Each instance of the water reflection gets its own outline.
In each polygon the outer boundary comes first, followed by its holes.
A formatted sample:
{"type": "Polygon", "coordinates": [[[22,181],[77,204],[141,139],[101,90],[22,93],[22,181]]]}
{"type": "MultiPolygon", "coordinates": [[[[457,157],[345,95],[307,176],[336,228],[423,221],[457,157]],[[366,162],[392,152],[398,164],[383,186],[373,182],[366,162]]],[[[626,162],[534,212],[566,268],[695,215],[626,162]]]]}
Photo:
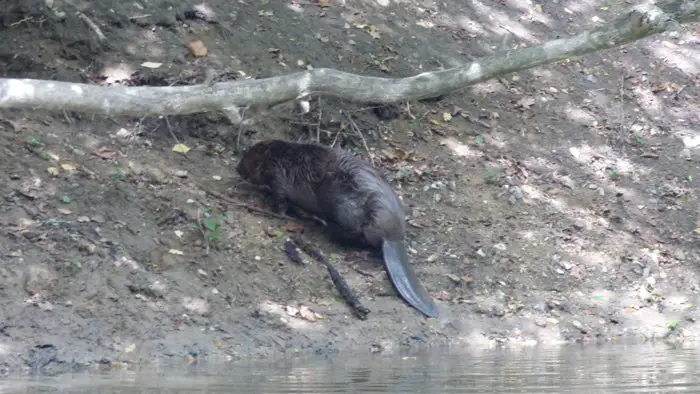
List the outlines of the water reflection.
{"type": "Polygon", "coordinates": [[[576,393],[660,393],[700,390],[699,358],[695,349],[639,345],[608,345],[603,347],[580,347],[570,346],[555,350],[540,350],[536,349],[514,350],[500,349],[481,352],[438,352],[408,357],[372,355],[349,358],[337,357],[293,362],[269,366],[232,364],[224,366],[190,367],[186,370],[162,368],[148,372],[118,372],[100,376],[86,374],[29,380],[0,380],[0,393],[37,393],[58,391],[72,393],[351,393],[576,393]]]}

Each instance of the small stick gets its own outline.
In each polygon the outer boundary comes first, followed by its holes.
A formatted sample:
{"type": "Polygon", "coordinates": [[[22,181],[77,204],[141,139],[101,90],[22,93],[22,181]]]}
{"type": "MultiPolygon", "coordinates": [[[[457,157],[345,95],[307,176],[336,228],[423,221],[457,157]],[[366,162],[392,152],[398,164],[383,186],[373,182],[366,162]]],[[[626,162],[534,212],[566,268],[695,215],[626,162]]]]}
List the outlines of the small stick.
{"type": "Polygon", "coordinates": [[[316,137],[316,142],[320,144],[321,121],[322,122],[322,100],[320,96],[319,95],[318,102],[319,110],[317,130],[316,137]]]}
{"type": "Polygon", "coordinates": [[[370,153],[367,143],[362,133],[350,115],[346,113],[346,117],[347,117],[351,126],[355,132],[359,135],[363,143],[365,149],[372,165],[374,166],[374,162],[371,154],[370,153]]]}
{"type": "Polygon", "coordinates": [[[200,217],[200,209],[201,208],[197,207],[197,222],[204,241],[206,245],[206,250],[205,255],[209,255],[210,249],[209,241],[208,240],[203,226],[200,217]]]}
{"type": "Polygon", "coordinates": [[[295,243],[305,252],[310,255],[316,260],[321,263],[326,267],[331,278],[334,284],[343,298],[356,316],[361,320],[366,320],[370,310],[362,305],[358,298],[352,291],[347,283],[340,274],[328,261],[322,253],[318,250],[314,249],[312,245],[301,238],[301,236],[293,236],[293,242],[295,243]]]}
{"type": "Polygon", "coordinates": [[[105,41],[106,37],[98,26],[82,12],[78,12],[77,14],[79,18],[83,20],[96,34],[101,41],[105,41]]]}
{"type": "Polygon", "coordinates": [[[295,263],[299,265],[304,265],[304,264],[294,243],[291,239],[287,238],[285,241],[284,245],[285,249],[285,252],[290,259],[291,260],[295,263]]]}

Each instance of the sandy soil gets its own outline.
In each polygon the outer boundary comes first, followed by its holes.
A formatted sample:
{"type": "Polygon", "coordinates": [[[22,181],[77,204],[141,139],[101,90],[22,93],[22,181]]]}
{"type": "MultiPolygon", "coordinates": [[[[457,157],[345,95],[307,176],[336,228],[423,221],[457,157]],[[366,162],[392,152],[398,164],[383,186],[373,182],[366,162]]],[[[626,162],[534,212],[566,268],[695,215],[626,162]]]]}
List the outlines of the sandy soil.
{"type": "MultiPolygon", "coordinates": [[[[311,113],[300,115],[288,104],[255,117],[253,125],[238,129],[216,114],[159,118],[117,118],[78,113],[4,110],[0,112],[2,212],[0,223],[0,370],[59,372],[87,366],[109,367],[160,360],[254,360],[342,352],[396,352],[443,346],[454,348],[632,340],[692,341],[697,335],[700,208],[697,189],[700,146],[698,26],[689,26],[674,36],[657,36],[626,47],[509,75],[434,100],[394,106],[397,118],[382,120],[388,111],[331,99],[313,99],[311,113]],[[305,233],[336,261],[338,269],[372,312],[366,322],[352,316],[320,264],[295,265],[283,253],[284,233],[300,226],[252,211],[244,205],[266,207],[263,194],[242,185],[234,169],[241,150],[261,138],[308,139],[318,135],[323,143],[336,142],[383,167],[409,208],[409,238],[415,270],[446,316],[442,320],[426,319],[398,299],[379,262],[327,240],[318,226],[303,222],[305,233]],[[192,148],[186,155],[172,150],[178,142],[192,148]]],[[[442,1],[326,1],[328,8],[309,1],[207,1],[211,13],[199,12],[195,2],[40,1],[4,1],[1,23],[0,67],[1,75],[83,82],[161,85],[201,83],[207,67],[216,70],[219,80],[259,78],[288,73],[311,65],[370,75],[400,77],[468,62],[501,49],[532,45],[585,30],[613,19],[620,9],[598,2],[442,1]],[[187,42],[202,40],[208,56],[195,58],[188,53],[187,42]],[[102,43],[77,10],[98,26],[107,39],[102,43]],[[162,62],[160,69],[142,67],[143,62],[162,62]]]]}

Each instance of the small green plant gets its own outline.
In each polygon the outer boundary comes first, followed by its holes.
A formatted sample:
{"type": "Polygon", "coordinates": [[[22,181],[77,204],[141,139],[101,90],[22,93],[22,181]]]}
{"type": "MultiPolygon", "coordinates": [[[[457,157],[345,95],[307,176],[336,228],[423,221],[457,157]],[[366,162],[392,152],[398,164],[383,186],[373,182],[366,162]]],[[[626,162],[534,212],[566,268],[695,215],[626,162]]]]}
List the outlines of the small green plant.
{"type": "Polygon", "coordinates": [[[482,145],[484,142],[484,138],[481,134],[475,136],[475,140],[477,144],[482,145]]]}
{"type": "Polygon", "coordinates": [[[115,181],[125,181],[125,174],[123,170],[118,163],[114,163],[113,165],[115,170],[115,174],[113,174],[111,178],[115,181]]]}
{"type": "Polygon", "coordinates": [[[218,248],[221,238],[221,227],[222,221],[230,223],[232,219],[231,215],[216,214],[213,208],[210,208],[200,205],[197,214],[198,222],[195,226],[200,230],[206,244],[207,252],[208,253],[211,244],[218,248]]]}
{"type": "Polygon", "coordinates": [[[669,323],[668,328],[672,331],[673,331],[677,330],[678,326],[678,325],[677,321],[673,321],[669,323]]]}
{"type": "Polygon", "coordinates": [[[30,148],[39,149],[43,147],[43,144],[39,138],[33,136],[29,136],[27,139],[27,144],[30,148]]]}
{"type": "Polygon", "coordinates": [[[493,171],[489,170],[487,170],[485,176],[485,183],[488,184],[495,185],[499,185],[498,179],[499,181],[499,177],[497,173],[493,171]]]}
{"type": "Polygon", "coordinates": [[[613,168],[610,172],[609,174],[609,178],[614,181],[618,179],[618,175],[617,170],[613,168]]]}
{"type": "Polygon", "coordinates": [[[70,204],[72,202],[72,198],[69,195],[65,194],[61,197],[60,201],[61,203],[66,204],[70,204]]]}
{"type": "Polygon", "coordinates": [[[218,243],[220,239],[220,235],[221,225],[220,221],[213,217],[206,217],[202,222],[203,224],[205,236],[208,242],[214,243],[218,243]]]}
{"type": "Polygon", "coordinates": [[[633,137],[634,139],[633,144],[639,146],[641,146],[646,145],[646,141],[642,137],[637,134],[634,134],[633,137]]]}
{"type": "Polygon", "coordinates": [[[63,264],[63,269],[70,274],[74,274],[78,272],[82,269],[82,263],[79,261],[75,260],[71,260],[69,261],[65,261],[63,264]]]}
{"type": "Polygon", "coordinates": [[[338,261],[338,259],[336,255],[332,253],[328,255],[327,258],[328,263],[332,266],[336,266],[338,261]]]}
{"type": "Polygon", "coordinates": [[[33,153],[45,160],[49,160],[50,156],[48,153],[43,151],[44,147],[44,143],[37,137],[31,136],[26,139],[26,147],[33,153]]]}

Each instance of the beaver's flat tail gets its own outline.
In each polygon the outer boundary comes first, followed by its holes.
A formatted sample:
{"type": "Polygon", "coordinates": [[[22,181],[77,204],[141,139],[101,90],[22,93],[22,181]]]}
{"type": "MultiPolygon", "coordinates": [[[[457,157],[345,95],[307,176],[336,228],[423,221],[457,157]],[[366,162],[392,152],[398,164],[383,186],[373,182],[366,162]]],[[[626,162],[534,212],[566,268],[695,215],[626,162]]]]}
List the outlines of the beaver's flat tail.
{"type": "Polygon", "coordinates": [[[432,299],[426,292],[410,266],[405,243],[402,241],[392,241],[384,240],[382,243],[383,257],[387,272],[394,286],[403,299],[410,305],[428,317],[438,318],[439,314],[438,310],[432,299]]]}

